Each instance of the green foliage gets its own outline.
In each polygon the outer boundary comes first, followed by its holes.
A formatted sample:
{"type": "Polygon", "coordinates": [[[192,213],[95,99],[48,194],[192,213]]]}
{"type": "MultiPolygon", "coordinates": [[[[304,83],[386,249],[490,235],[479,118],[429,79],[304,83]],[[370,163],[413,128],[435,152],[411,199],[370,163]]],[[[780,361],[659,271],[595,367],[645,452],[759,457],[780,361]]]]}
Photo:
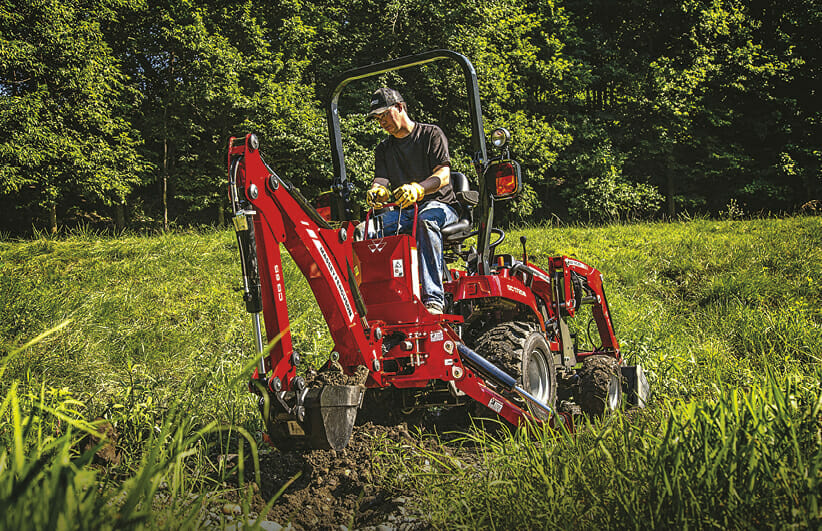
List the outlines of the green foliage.
{"type": "Polygon", "coordinates": [[[569,199],[568,210],[574,219],[586,219],[593,222],[610,222],[622,220],[632,220],[648,218],[657,212],[662,203],[663,199],[654,187],[643,183],[630,183],[617,173],[616,168],[612,167],[605,175],[591,178],[570,193],[565,194],[569,199]]]}
{"type": "Polygon", "coordinates": [[[46,210],[39,215],[51,230],[56,230],[56,208],[63,203],[87,200],[106,206],[121,204],[140,177],[149,167],[138,154],[139,136],[124,115],[124,96],[128,91],[116,57],[102,35],[101,26],[111,21],[117,4],[108,0],[67,3],[43,0],[0,11],[0,33],[4,37],[0,61],[0,193],[20,199],[9,205],[30,210],[42,207],[46,210]]]}
{"type": "MultiPolygon", "coordinates": [[[[700,0],[667,4],[566,0],[554,2],[454,0],[395,2],[367,1],[228,3],[218,0],[135,2],[92,0],[59,4],[44,0],[0,11],[0,131],[0,226],[17,234],[39,227],[88,223],[121,229],[223,222],[225,217],[224,162],[227,137],[257,131],[273,165],[309,195],[328,189],[331,171],[323,105],[342,70],[436,48],[449,48],[469,56],[477,69],[487,128],[505,126],[514,133],[513,152],[521,163],[529,194],[514,205],[511,221],[538,212],[570,220],[589,220],[587,211],[569,208],[568,197],[593,186],[614,166],[629,187],[651,185],[665,195],[667,216],[683,212],[718,214],[734,198],[745,212],[790,211],[820,197],[822,154],[818,147],[820,103],[806,87],[818,85],[821,9],[810,0],[774,5],[700,0]]],[[[455,68],[439,63],[350,84],[339,101],[343,118],[361,116],[375,84],[392,84],[406,95],[414,118],[440,124],[449,138],[455,163],[464,173],[471,158],[462,76],[455,68]]],[[[357,187],[367,180],[377,133],[359,124],[344,137],[357,187]]]]}

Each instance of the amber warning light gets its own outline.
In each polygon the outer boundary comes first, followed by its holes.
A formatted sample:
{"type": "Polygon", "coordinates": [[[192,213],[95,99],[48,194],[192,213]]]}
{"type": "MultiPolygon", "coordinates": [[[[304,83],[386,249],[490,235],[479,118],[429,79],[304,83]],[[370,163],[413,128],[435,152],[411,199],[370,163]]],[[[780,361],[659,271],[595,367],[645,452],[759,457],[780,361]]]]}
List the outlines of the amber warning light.
{"type": "Polygon", "coordinates": [[[509,162],[500,164],[497,166],[495,174],[495,195],[499,198],[511,196],[518,191],[518,180],[515,168],[513,164],[509,162]]]}
{"type": "Polygon", "coordinates": [[[314,203],[315,208],[322,218],[323,218],[327,221],[331,221],[332,219],[331,201],[332,197],[332,192],[324,192],[318,196],[314,203]]]}

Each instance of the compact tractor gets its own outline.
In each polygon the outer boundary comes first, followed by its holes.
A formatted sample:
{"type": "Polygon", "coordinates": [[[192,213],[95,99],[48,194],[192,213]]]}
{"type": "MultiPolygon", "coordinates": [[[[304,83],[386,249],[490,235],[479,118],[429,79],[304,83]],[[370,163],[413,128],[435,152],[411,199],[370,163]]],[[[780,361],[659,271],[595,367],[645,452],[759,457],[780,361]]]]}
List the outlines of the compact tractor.
{"type": "MultiPolygon", "coordinates": [[[[248,388],[259,395],[260,408],[272,442],[279,447],[305,443],[311,447],[341,449],[347,445],[360,410],[398,409],[407,412],[473,406],[517,426],[530,422],[573,427],[573,414],[603,415],[627,403],[643,406],[649,390],[641,366],[626,366],[617,341],[600,271],[569,256],[553,256],[541,267],[529,261],[525,237],[520,255],[496,253],[506,233],[494,224],[495,205],[517,196],[522,188],[520,164],[510,157],[508,132],[497,128],[490,137],[495,153],[487,155],[476,72],[467,57],[448,50],[437,50],[345,71],[328,99],[327,113],[335,175],[331,205],[322,215],[286,177],[279,175],[261,159],[259,140],[254,134],[228,141],[229,192],[242,265],[244,301],[252,319],[259,361],[248,388]],[[338,99],[347,83],[440,60],[456,61],[467,84],[475,189],[463,173],[451,172],[451,182],[459,202],[459,220],[441,230],[448,267],[443,272],[447,302],[444,314],[430,314],[421,301],[415,235],[399,233],[364,239],[355,218],[354,188],[346,175],[338,110],[338,99]],[[282,244],[307,280],[335,342],[328,361],[316,375],[297,370],[303,361],[292,343],[280,249],[282,244]],[[595,323],[599,346],[581,350],[569,323],[585,305],[591,307],[590,325],[595,323]]],[[[370,210],[364,223],[373,227],[379,216],[370,210]]]]}

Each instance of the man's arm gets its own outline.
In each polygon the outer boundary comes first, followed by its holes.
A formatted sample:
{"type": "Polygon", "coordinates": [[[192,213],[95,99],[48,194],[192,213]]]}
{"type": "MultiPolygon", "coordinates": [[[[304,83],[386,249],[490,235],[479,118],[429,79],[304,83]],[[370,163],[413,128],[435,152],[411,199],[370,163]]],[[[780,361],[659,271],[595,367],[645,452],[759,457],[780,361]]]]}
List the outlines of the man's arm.
{"type": "Polygon", "coordinates": [[[450,183],[450,166],[446,165],[439,165],[434,168],[432,175],[419,183],[424,190],[426,195],[437,191],[441,188],[450,183]]]}
{"type": "Polygon", "coordinates": [[[390,182],[388,179],[380,177],[375,177],[372,182],[371,187],[372,188],[379,186],[388,187],[390,186],[390,182]]]}

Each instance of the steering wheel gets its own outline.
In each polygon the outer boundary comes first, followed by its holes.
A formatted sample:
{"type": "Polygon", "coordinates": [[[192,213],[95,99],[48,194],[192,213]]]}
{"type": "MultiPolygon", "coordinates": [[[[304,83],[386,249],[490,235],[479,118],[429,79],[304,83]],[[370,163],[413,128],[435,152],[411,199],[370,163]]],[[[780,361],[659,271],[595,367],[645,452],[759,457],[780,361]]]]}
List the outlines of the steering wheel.
{"type": "MultiPolygon", "coordinates": [[[[504,231],[499,228],[493,227],[491,230],[492,234],[495,234],[499,236],[497,240],[490,244],[489,243],[489,248],[493,255],[495,252],[495,248],[502,243],[505,239],[506,235],[504,231]]],[[[475,236],[478,236],[479,232],[478,230],[475,230],[466,235],[463,241],[475,236]]]]}

